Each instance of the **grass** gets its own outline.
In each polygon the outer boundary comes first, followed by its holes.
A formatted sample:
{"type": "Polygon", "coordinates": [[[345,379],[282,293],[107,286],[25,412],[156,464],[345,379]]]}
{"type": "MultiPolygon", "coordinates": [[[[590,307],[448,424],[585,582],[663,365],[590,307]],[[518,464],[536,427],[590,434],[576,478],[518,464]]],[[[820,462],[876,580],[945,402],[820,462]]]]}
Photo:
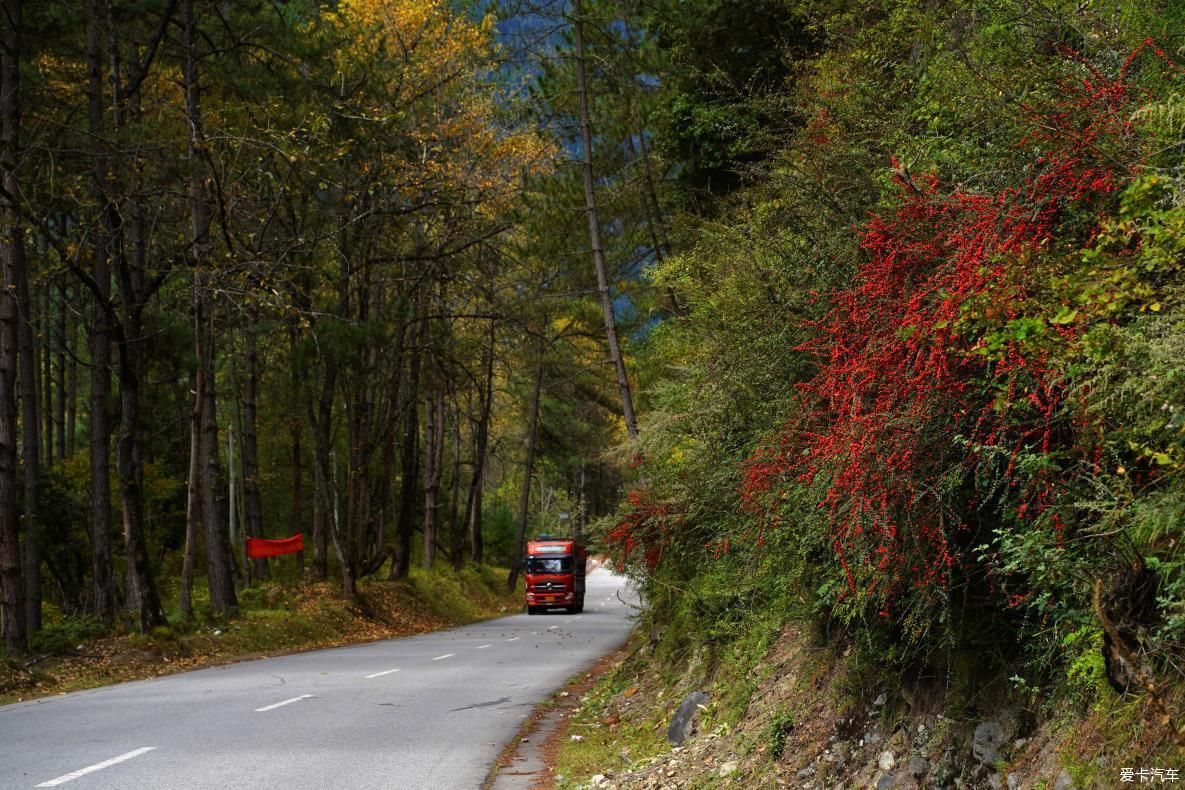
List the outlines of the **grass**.
{"type": "MultiPolygon", "coordinates": [[[[586,695],[580,707],[575,711],[567,725],[569,735],[581,735],[583,740],[576,742],[567,737],[560,740],[554,772],[565,779],[556,783],[559,788],[575,787],[581,780],[610,768],[623,768],[627,762],[621,757],[625,749],[631,762],[668,751],[670,747],[666,739],[666,722],[662,710],[647,705],[638,719],[605,717],[626,694],[637,695],[636,686],[637,668],[632,658],[604,675],[586,695]]],[[[625,651],[633,654],[641,638],[635,633],[625,651]]]]}
{"type": "Polygon", "coordinates": [[[0,658],[0,704],[130,680],[148,678],[206,666],[290,652],[331,647],[427,632],[517,612],[522,606],[522,588],[507,592],[505,569],[469,565],[458,572],[442,565],[430,570],[414,568],[407,579],[396,581],[363,580],[356,599],[344,599],[334,581],[296,584],[263,583],[239,592],[240,609],[236,617],[212,617],[208,612],[208,597],[204,588],[194,589],[195,618],[187,619],[170,610],[169,623],[146,634],[106,629],[89,617],[66,617],[47,609],[45,627],[34,639],[30,656],[0,658]]]}

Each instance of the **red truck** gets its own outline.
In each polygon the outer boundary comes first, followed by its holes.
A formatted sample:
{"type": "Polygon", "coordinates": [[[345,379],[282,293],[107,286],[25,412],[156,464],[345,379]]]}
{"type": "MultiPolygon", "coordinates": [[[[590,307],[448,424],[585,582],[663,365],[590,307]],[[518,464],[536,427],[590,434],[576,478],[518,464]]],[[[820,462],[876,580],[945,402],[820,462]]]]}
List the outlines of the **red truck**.
{"type": "Polygon", "coordinates": [[[584,606],[587,553],[585,548],[575,540],[543,536],[527,543],[525,563],[526,602],[528,613],[532,615],[541,613],[550,608],[564,607],[570,613],[580,613],[584,606]]]}

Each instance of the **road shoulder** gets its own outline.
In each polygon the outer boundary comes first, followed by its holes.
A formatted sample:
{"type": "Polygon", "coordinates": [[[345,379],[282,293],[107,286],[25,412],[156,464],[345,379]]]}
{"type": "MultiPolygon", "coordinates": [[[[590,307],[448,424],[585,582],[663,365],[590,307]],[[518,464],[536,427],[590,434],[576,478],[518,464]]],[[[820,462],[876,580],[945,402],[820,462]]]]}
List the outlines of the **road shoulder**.
{"type": "Polygon", "coordinates": [[[567,738],[584,736],[570,732],[572,715],[579,709],[585,694],[607,674],[620,666],[628,655],[630,639],[597,661],[594,666],[570,678],[563,687],[537,706],[495,762],[482,786],[484,790],[551,790],[558,784],[555,769],[560,746],[567,738]]]}

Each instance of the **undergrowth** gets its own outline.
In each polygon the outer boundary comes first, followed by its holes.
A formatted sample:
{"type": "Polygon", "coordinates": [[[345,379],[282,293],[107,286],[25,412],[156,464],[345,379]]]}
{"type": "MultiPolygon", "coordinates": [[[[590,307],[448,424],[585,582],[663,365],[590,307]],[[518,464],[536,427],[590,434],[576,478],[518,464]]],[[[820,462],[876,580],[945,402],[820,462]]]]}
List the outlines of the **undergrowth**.
{"type": "Polygon", "coordinates": [[[521,587],[509,593],[505,588],[506,569],[470,565],[458,572],[441,565],[429,571],[414,567],[405,581],[364,580],[354,601],[340,596],[334,582],[291,584],[264,582],[239,593],[240,611],[235,617],[212,617],[202,605],[206,598],[204,586],[195,589],[195,618],[181,618],[174,610],[168,624],[145,635],[107,627],[90,617],[64,617],[50,610],[29,659],[10,658],[0,664],[0,703],[171,673],[251,657],[329,647],[426,632],[516,612],[521,608],[521,587]]]}

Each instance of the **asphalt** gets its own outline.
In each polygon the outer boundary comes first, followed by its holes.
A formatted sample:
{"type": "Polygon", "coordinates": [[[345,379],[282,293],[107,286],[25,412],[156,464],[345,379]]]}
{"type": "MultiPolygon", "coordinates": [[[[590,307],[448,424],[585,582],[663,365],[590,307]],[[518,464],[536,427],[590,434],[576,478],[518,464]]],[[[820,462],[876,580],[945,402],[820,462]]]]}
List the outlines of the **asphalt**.
{"type": "Polygon", "coordinates": [[[426,635],[240,663],[0,707],[0,788],[63,787],[73,790],[96,788],[318,788],[479,788],[498,755],[536,705],[570,678],[619,645],[630,630],[633,599],[621,578],[602,568],[588,575],[584,614],[516,615],[426,635]]]}

